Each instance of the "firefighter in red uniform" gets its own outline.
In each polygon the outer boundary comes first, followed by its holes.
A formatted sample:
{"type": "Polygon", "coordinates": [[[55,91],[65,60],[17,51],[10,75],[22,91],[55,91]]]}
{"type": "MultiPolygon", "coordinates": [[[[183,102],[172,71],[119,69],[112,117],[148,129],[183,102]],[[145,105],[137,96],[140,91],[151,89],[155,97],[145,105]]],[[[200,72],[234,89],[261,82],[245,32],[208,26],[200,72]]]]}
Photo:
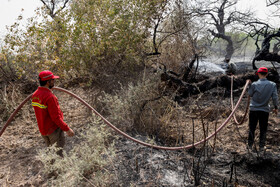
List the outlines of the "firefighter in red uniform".
{"type": "MultiPolygon", "coordinates": [[[[32,96],[32,105],[34,109],[39,129],[42,136],[45,141],[47,146],[50,146],[56,143],[58,147],[63,148],[65,143],[64,130],[69,137],[74,136],[74,132],[63,120],[63,114],[61,110],[56,96],[52,93],[51,89],[54,87],[54,83],[55,79],[59,78],[59,76],[54,76],[51,71],[45,70],[47,71],[42,71],[39,75],[39,81],[40,85],[37,89],[32,96]]],[[[57,153],[62,156],[62,149],[57,153]]]]}

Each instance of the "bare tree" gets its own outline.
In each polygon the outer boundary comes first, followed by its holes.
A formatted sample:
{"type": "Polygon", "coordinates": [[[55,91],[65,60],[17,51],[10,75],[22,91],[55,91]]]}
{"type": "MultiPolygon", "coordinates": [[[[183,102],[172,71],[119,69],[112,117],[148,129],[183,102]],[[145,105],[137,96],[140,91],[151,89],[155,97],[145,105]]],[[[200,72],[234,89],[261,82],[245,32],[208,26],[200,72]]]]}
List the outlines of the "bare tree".
{"type": "Polygon", "coordinates": [[[235,6],[237,4],[237,0],[221,0],[223,1],[217,0],[206,1],[200,2],[199,0],[195,0],[195,4],[193,10],[196,15],[205,18],[207,17],[207,23],[210,27],[208,30],[214,38],[212,39],[219,38],[225,40],[227,43],[226,52],[224,61],[228,64],[235,50],[231,36],[227,33],[226,29],[229,27],[239,26],[244,23],[244,21],[249,19],[252,15],[251,11],[244,12],[238,11],[235,6]]]}
{"type": "Polygon", "coordinates": [[[256,50],[255,55],[252,62],[253,69],[257,69],[255,62],[258,61],[265,60],[263,61],[275,62],[280,63],[280,55],[277,54],[280,50],[280,28],[276,29],[272,28],[269,24],[258,21],[254,21],[256,22],[252,22],[248,23],[252,29],[250,36],[255,39],[256,50]],[[261,48],[259,45],[260,41],[261,43],[261,48]],[[273,47],[270,46],[273,45],[273,47]]]}

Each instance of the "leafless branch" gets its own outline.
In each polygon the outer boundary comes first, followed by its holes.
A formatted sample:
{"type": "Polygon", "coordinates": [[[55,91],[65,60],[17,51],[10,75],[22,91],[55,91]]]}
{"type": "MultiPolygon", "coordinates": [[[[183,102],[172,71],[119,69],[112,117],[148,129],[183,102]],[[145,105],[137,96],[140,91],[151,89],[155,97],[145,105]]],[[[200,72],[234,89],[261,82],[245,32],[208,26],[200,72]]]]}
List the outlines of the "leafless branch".
{"type": "Polygon", "coordinates": [[[268,27],[263,27],[259,30],[256,31],[257,35],[256,45],[257,47],[256,51],[255,56],[252,63],[253,69],[257,69],[256,64],[255,66],[255,61],[259,61],[261,60],[280,63],[280,55],[278,55],[278,47],[280,43],[280,42],[278,42],[277,42],[275,47],[274,45],[274,48],[272,52],[269,51],[271,43],[270,45],[270,43],[272,39],[277,39],[277,41],[279,41],[280,39],[280,29],[279,29],[275,31],[268,31],[269,27],[267,26],[268,27]],[[259,36],[263,36],[264,38],[262,42],[261,48],[257,45],[259,36]]]}
{"type": "Polygon", "coordinates": [[[280,0],[267,0],[266,3],[267,8],[268,6],[277,5],[279,2],[280,4],[280,0]]]}
{"type": "Polygon", "coordinates": [[[58,2],[55,0],[50,0],[50,3],[49,0],[40,0],[45,6],[49,11],[49,15],[54,19],[57,14],[61,12],[65,7],[66,9],[67,3],[70,1],[68,0],[64,0],[63,5],[56,11],[55,12],[55,7],[58,6],[59,2],[58,2]]]}

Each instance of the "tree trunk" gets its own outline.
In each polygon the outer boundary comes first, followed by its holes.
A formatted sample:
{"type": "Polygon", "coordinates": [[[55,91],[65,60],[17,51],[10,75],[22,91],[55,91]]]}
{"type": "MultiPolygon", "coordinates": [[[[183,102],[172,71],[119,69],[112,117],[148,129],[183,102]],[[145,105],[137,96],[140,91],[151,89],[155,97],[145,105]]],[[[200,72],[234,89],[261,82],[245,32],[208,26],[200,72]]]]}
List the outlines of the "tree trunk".
{"type": "Polygon", "coordinates": [[[189,75],[193,68],[194,64],[198,57],[198,56],[196,53],[194,57],[192,60],[188,65],[188,67],[185,67],[185,70],[183,75],[182,80],[186,82],[189,78],[189,75]]]}
{"type": "Polygon", "coordinates": [[[220,38],[226,41],[227,42],[226,53],[225,57],[224,62],[229,63],[232,56],[234,52],[233,42],[231,36],[224,35],[226,34],[224,33],[216,33],[213,31],[209,29],[208,31],[211,32],[212,35],[217,38],[220,38]]]}
{"type": "Polygon", "coordinates": [[[226,36],[226,39],[225,39],[227,42],[228,43],[226,48],[226,52],[225,59],[224,61],[228,63],[229,63],[230,60],[234,52],[234,49],[232,40],[230,36],[226,36]]]}

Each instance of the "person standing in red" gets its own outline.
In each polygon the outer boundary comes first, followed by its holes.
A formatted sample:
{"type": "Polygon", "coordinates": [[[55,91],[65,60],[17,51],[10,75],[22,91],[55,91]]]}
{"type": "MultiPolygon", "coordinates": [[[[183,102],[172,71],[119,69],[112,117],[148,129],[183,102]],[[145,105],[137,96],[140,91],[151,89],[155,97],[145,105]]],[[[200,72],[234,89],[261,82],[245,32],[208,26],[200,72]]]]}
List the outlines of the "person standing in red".
{"type": "MultiPolygon", "coordinates": [[[[63,148],[65,144],[65,140],[64,131],[70,137],[74,136],[74,132],[63,120],[63,114],[60,108],[57,97],[53,94],[51,90],[54,86],[55,79],[59,79],[59,76],[55,76],[51,71],[46,70],[39,73],[39,81],[40,85],[37,89],[32,96],[32,105],[34,109],[39,129],[40,132],[47,146],[52,146],[55,142],[59,148],[63,148]]],[[[62,149],[57,153],[62,156],[62,149]]]]}

